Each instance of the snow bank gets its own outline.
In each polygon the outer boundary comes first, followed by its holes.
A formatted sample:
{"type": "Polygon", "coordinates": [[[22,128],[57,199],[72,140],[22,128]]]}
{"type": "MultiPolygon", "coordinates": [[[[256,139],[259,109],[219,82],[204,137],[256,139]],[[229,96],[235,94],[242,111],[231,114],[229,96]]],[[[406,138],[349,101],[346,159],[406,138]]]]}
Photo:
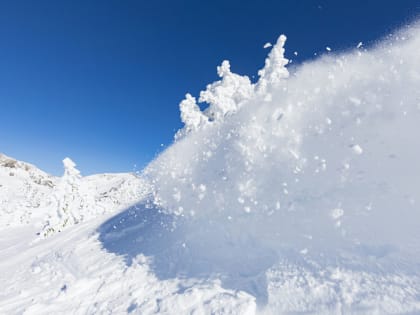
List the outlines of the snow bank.
{"type": "MultiPolygon", "coordinates": [[[[252,85],[248,77],[231,73],[229,62],[224,61],[218,70],[221,80],[211,84],[200,95],[199,101],[208,103],[207,109],[201,112],[192,96],[188,95],[181,105],[181,116],[186,127],[177,133],[176,142],[148,166],[144,173],[154,186],[153,203],[180,223],[186,244],[195,259],[230,266],[225,272],[240,270],[233,282],[239,283],[246,272],[254,267],[253,277],[287,271],[278,264],[266,265],[261,249],[270,257],[269,262],[286,261],[310,274],[318,272],[319,286],[323,283],[330,289],[344,290],[343,285],[333,281],[333,271],[328,279],[320,274],[328,268],[337,268],[347,273],[366,271],[372,279],[363,285],[354,285],[348,299],[343,301],[343,295],[324,297],[329,304],[362,307],[371,290],[395,274],[412,275],[415,283],[404,282],[397,288],[383,286],[374,292],[379,304],[366,306],[386,310],[387,304],[378,300],[387,298],[407,311],[418,310],[420,249],[420,152],[418,136],[420,132],[420,28],[416,26],[394,35],[376,47],[368,50],[360,48],[340,54],[329,53],[315,61],[287,70],[284,55],[285,36],[281,36],[267,58],[257,83],[252,85]],[[356,290],[362,291],[360,301],[356,301],[356,290]],[[403,295],[392,294],[399,290],[405,291],[403,295]],[[234,248],[235,255],[226,255],[234,248]],[[259,248],[258,255],[251,252],[259,248]]],[[[289,310],[302,311],[306,308],[301,305],[289,310]]],[[[267,286],[269,300],[274,291],[267,286]]],[[[250,294],[259,294],[257,290],[249,289],[250,294]]],[[[301,299],[310,299],[304,293],[301,299]]]]}

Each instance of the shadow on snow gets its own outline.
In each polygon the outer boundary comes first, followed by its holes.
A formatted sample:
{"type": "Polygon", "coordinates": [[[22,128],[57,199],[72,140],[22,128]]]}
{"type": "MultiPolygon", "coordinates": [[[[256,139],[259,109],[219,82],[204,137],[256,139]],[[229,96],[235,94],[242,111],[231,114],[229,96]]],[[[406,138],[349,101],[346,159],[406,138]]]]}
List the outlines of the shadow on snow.
{"type": "Polygon", "coordinates": [[[160,209],[146,203],[142,203],[127,209],[105,222],[98,228],[99,238],[103,246],[107,251],[124,257],[126,264],[130,265],[135,257],[140,254],[151,258],[151,268],[158,278],[162,280],[177,278],[191,278],[205,280],[217,278],[221,279],[224,288],[236,290],[242,290],[255,296],[258,304],[263,306],[267,301],[267,286],[265,272],[276,261],[276,256],[273,251],[265,248],[256,241],[237,232],[235,237],[224,227],[209,220],[202,221],[188,220],[182,217],[165,213],[160,209]]]}

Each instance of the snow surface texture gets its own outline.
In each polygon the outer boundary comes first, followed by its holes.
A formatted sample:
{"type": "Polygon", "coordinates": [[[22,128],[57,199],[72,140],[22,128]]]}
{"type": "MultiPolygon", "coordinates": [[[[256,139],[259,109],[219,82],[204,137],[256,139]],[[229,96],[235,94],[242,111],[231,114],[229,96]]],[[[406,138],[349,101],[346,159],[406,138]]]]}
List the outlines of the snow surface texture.
{"type": "Polygon", "coordinates": [[[329,52],[320,59],[288,70],[284,52],[285,36],[281,36],[270,53],[255,85],[247,77],[231,73],[229,61],[224,61],[217,70],[221,80],[210,84],[197,100],[209,104],[203,112],[191,94],[180,104],[181,118],[186,126],[175,135],[175,143],[153,161],[144,171],[141,179],[130,175],[98,175],[81,178],[72,161],[65,161],[65,175],[59,180],[19,162],[19,177],[10,176],[10,162],[0,164],[1,183],[0,280],[3,289],[0,295],[0,313],[15,314],[97,313],[184,314],[419,314],[420,310],[420,177],[418,137],[420,130],[420,27],[414,26],[389,38],[375,48],[367,50],[360,44],[355,50],[339,54],[329,52]],[[31,224],[39,209],[44,209],[48,219],[36,227],[31,224]],[[96,208],[87,205],[99,205],[108,214],[96,218],[96,208]],[[50,231],[46,238],[34,236],[36,231],[50,231]],[[110,200],[127,204],[121,212],[110,200]],[[100,201],[104,190],[107,201],[100,201]],[[34,191],[32,198],[25,191],[34,191]],[[34,188],[23,190],[26,184],[34,188]]]}

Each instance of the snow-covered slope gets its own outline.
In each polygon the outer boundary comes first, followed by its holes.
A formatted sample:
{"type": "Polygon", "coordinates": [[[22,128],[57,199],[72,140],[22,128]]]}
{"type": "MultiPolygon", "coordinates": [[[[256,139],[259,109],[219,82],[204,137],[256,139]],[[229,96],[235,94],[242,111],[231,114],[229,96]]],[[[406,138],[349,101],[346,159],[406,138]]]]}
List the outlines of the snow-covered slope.
{"type": "Polygon", "coordinates": [[[44,209],[46,206],[49,195],[55,185],[56,179],[38,169],[33,165],[18,161],[0,153],[0,227],[13,226],[18,226],[24,224],[29,224],[34,219],[39,219],[45,214],[44,209]]]}
{"type": "Polygon", "coordinates": [[[175,143],[149,164],[140,177],[127,174],[81,176],[71,160],[64,160],[65,172],[61,178],[54,178],[27,164],[2,157],[1,176],[0,284],[0,313],[13,314],[99,313],[182,314],[420,314],[420,179],[418,135],[420,131],[420,27],[412,26],[367,51],[362,47],[340,54],[329,53],[317,60],[292,69],[284,55],[285,36],[281,36],[269,55],[256,83],[231,71],[227,60],[218,69],[220,80],[207,86],[197,100],[209,104],[203,112],[189,93],[180,105],[181,119],[186,126],[175,135],[175,143]]]}
{"type": "MultiPolygon", "coordinates": [[[[206,281],[171,279],[163,281],[154,275],[149,266],[150,259],[140,254],[129,267],[122,258],[104,250],[104,244],[110,241],[115,233],[123,235],[129,230],[118,230],[117,225],[124,224],[125,220],[118,216],[110,221],[114,223],[110,228],[114,233],[108,233],[106,224],[102,227],[103,223],[121,210],[132,218],[145,219],[140,207],[132,204],[145,199],[150,193],[150,187],[144,180],[132,174],[103,174],[81,177],[73,162],[67,157],[64,161],[65,171],[63,177],[55,178],[41,171],[34,166],[2,155],[0,170],[1,198],[2,204],[0,236],[0,282],[2,286],[0,293],[0,314],[100,314],[143,313],[180,314],[193,310],[199,313],[211,312],[253,314],[255,310],[254,299],[246,293],[223,289],[218,280],[206,281]],[[98,229],[104,233],[94,233],[98,229]]],[[[125,239],[122,248],[126,248],[139,240],[125,239]]]]}
{"type": "Polygon", "coordinates": [[[134,174],[127,173],[115,174],[102,174],[82,177],[72,161],[68,158],[64,159],[64,175],[59,178],[49,175],[30,164],[11,158],[0,153],[0,227],[15,227],[30,224],[42,229],[41,233],[45,236],[91,218],[95,218],[102,214],[133,205],[144,193],[144,181],[134,174]]]}

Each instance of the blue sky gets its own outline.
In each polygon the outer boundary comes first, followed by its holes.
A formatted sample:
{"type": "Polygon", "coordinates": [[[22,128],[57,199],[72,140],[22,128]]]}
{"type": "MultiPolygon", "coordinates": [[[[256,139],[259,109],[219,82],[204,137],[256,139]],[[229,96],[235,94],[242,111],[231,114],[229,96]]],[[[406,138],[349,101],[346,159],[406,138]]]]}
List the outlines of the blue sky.
{"type": "Polygon", "coordinates": [[[301,0],[279,1],[161,1],[17,1],[0,2],[0,152],[30,162],[55,175],[62,174],[61,160],[68,155],[74,160],[83,174],[130,171],[141,168],[172,141],[174,132],[181,127],[178,105],[188,91],[195,95],[209,83],[217,79],[216,68],[224,58],[230,60],[234,72],[253,76],[262,67],[267,53],[262,47],[266,41],[275,41],[281,32],[289,36],[285,53],[297,63],[313,58],[315,52],[324,53],[326,45],[336,51],[354,47],[361,41],[370,45],[396,28],[414,20],[420,12],[419,0],[387,1],[323,1],[301,0]],[[294,50],[299,52],[298,57],[293,56],[294,50]]]}

